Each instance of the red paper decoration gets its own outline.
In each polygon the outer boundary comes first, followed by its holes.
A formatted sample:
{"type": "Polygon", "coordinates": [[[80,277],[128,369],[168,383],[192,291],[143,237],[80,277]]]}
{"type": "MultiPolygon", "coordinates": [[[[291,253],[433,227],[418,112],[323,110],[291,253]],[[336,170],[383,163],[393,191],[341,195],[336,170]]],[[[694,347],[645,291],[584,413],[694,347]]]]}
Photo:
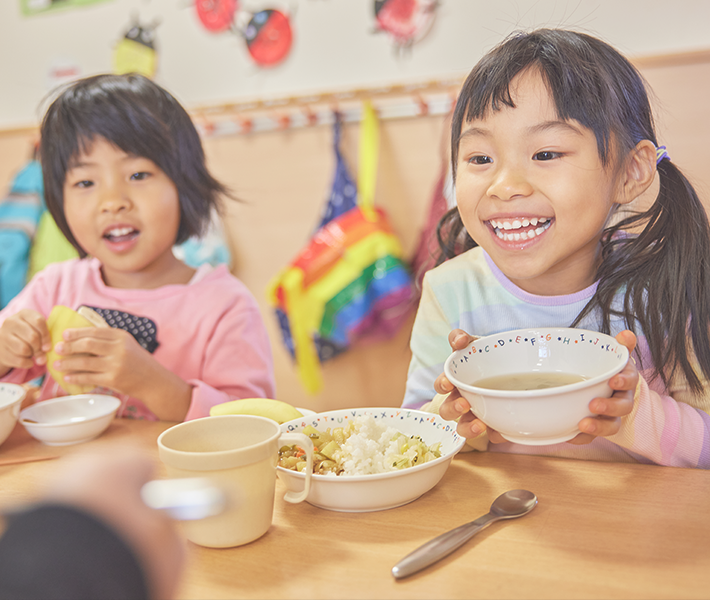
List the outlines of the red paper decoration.
{"type": "Polygon", "coordinates": [[[212,32],[221,32],[230,28],[233,21],[234,15],[238,8],[238,0],[195,0],[195,5],[199,19],[206,29],[212,32]]]}
{"type": "Polygon", "coordinates": [[[248,52],[256,63],[262,66],[272,66],[282,61],[289,53],[292,43],[293,36],[289,18],[283,12],[273,9],[265,9],[252,15],[243,32],[247,44],[248,52]]]}
{"type": "Polygon", "coordinates": [[[388,33],[398,45],[409,45],[421,39],[429,30],[433,21],[438,0],[374,0],[374,10],[377,29],[388,33]]]}

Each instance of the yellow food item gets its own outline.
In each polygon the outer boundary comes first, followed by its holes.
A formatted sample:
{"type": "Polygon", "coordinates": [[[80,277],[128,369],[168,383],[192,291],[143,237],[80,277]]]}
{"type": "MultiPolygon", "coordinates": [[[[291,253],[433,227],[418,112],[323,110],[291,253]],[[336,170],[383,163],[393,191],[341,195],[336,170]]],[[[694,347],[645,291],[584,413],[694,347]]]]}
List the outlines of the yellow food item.
{"type": "Polygon", "coordinates": [[[210,411],[211,416],[235,414],[244,414],[249,415],[262,416],[273,420],[280,424],[293,419],[302,418],[304,415],[291,405],[285,402],[272,399],[256,398],[250,398],[248,399],[242,399],[226,402],[212,407],[210,411]]]}
{"type": "Polygon", "coordinates": [[[55,381],[68,393],[72,395],[88,393],[93,390],[95,386],[83,386],[66,383],[63,379],[63,373],[54,368],[54,362],[60,359],[54,348],[63,339],[62,335],[66,329],[101,326],[108,326],[99,314],[87,307],[80,307],[80,313],[66,306],[58,305],[53,307],[47,320],[47,324],[51,338],[52,349],[47,353],[47,369],[55,381]]]}
{"type": "Polygon", "coordinates": [[[108,325],[102,316],[94,310],[86,306],[81,305],[77,311],[77,313],[85,318],[89,321],[96,327],[109,327],[108,325]]]}

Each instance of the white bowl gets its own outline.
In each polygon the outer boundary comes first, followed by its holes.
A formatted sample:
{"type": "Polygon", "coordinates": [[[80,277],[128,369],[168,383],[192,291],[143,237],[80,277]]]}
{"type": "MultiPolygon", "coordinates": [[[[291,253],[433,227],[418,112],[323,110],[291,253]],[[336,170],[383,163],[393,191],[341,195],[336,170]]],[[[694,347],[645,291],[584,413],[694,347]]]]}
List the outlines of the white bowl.
{"type": "MultiPolygon", "coordinates": [[[[306,501],[315,506],[335,511],[350,512],[368,512],[393,508],[413,501],[435,486],[444,475],[453,457],[465,443],[465,439],[456,434],[456,423],[445,421],[437,415],[420,411],[391,408],[362,408],[338,410],[320,413],[287,422],[281,425],[282,432],[297,432],[309,425],[321,431],[345,426],[354,418],[363,415],[370,415],[408,436],[419,435],[427,446],[441,442],[441,457],[425,463],[393,472],[352,476],[314,474],[311,479],[311,488],[306,501]]],[[[277,475],[290,491],[299,492],[305,488],[305,474],[278,466],[277,475]]]]}
{"type": "Polygon", "coordinates": [[[612,337],[596,332],[571,328],[536,328],[510,331],[474,340],[466,349],[453,352],[446,360],[444,370],[447,377],[471,405],[473,413],[488,426],[496,430],[506,439],[512,442],[529,445],[543,445],[564,442],[579,434],[578,424],[584,418],[592,415],[588,405],[594,397],[610,397],[612,392],[608,380],[623,369],[628,359],[628,349],[612,337]],[[574,374],[584,377],[584,381],[544,389],[514,390],[489,389],[475,385],[483,379],[496,376],[508,377],[522,373],[546,373],[574,374]]]}
{"type": "Polygon", "coordinates": [[[20,414],[20,406],[27,393],[26,389],[19,385],[8,383],[0,383],[0,445],[5,441],[13,430],[20,414]]]}
{"type": "Polygon", "coordinates": [[[112,396],[96,394],[83,394],[56,398],[39,402],[21,411],[19,420],[31,435],[45,444],[57,446],[76,444],[90,440],[98,436],[109,426],[121,404],[120,400],[112,396]]]}

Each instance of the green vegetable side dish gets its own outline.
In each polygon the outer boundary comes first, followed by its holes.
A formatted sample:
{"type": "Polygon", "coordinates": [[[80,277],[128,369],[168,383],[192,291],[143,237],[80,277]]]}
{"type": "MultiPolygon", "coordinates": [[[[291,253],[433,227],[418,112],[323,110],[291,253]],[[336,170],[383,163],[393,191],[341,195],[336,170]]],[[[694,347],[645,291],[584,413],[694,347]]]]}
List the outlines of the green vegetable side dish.
{"type": "MultiPolygon", "coordinates": [[[[322,431],[307,425],[301,432],[310,437],[314,445],[313,473],[324,475],[356,475],[395,471],[431,461],[441,456],[440,442],[428,447],[419,436],[408,436],[391,428],[377,432],[378,439],[367,438],[367,432],[361,433],[361,423],[351,422],[346,426],[322,431]],[[366,467],[363,471],[363,463],[366,467]]],[[[302,472],[306,466],[305,453],[298,445],[282,446],[279,452],[279,467],[302,472]]]]}

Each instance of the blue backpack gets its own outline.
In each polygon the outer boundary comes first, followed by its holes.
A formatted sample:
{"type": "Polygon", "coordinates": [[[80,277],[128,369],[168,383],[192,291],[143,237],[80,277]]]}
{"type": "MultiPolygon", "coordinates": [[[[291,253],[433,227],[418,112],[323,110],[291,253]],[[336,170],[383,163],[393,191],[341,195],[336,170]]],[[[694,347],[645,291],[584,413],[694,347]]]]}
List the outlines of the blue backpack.
{"type": "Polygon", "coordinates": [[[38,162],[33,160],[29,163],[15,176],[8,195],[0,204],[0,308],[4,308],[12,298],[25,287],[29,263],[30,250],[40,217],[44,210],[42,169],[38,162]]]}

